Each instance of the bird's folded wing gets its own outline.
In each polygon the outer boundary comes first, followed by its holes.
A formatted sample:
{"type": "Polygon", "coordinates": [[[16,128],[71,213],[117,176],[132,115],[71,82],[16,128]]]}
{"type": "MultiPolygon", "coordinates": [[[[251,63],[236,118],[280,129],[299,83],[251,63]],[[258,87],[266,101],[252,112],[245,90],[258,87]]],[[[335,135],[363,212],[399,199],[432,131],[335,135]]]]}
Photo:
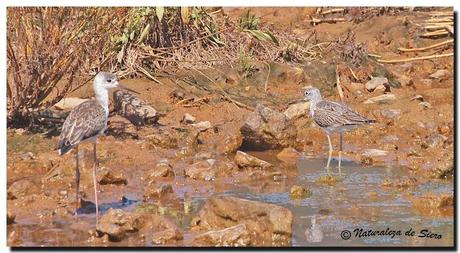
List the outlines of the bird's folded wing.
{"type": "Polygon", "coordinates": [[[365,117],[354,111],[350,108],[344,105],[333,102],[325,101],[321,101],[317,106],[314,113],[315,122],[322,127],[334,127],[348,125],[358,125],[369,122],[371,121],[365,117]]]}
{"type": "Polygon", "coordinates": [[[66,119],[64,123],[60,137],[59,146],[60,147],[64,145],[67,146],[72,146],[77,144],[84,139],[89,138],[97,134],[105,127],[105,123],[106,119],[104,109],[97,102],[93,101],[87,101],[74,108],[66,119]]]}

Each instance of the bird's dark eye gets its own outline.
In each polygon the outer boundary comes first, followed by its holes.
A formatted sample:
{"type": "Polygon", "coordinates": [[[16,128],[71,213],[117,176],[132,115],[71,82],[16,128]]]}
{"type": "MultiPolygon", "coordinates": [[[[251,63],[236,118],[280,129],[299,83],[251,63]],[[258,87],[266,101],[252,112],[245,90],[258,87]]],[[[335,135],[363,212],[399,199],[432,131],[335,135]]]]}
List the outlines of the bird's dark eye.
{"type": "Polygon", "coordinates": [[[107,82],[110,83],[113,81],[110,79],[108,79],[107,82]]]}

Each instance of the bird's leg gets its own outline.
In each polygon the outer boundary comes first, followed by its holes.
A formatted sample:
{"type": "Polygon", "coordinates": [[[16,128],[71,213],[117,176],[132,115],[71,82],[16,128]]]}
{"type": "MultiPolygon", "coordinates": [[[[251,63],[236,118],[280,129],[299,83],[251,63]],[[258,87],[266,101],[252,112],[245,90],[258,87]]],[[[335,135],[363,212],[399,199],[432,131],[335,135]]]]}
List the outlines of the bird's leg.
{"type": "Polygon", "coordinates": [[[76,157],[76,174],[75,172],[76,180],[76,204],[75,215],[77,215],[78,208],[79,208],[81,203],[80,196],[80,178],[79,161],[79,150],[77,145],[75,150],[76,152],[75,159],[76,157]]]}
{"type": "Polygon", "coordinates": [[[326,166],[327,173],[330,177],[331,174],[330,173],[330,163],[333,150],[332,144],[331,141],[329,134],[327,134],[327,137],[329,145],[329,154],[327,162],[327,168],[326,166]]]}
{"type": "Polygon", "coordinates": [[[93,165],[93,178],[94,192],[95,198],[96,216],[96,223],[98,223],[98,206],[97,189],[97,180],[96,175],[97,163],[96,146],[96,140],[93,144],[93,154],[94,158],[93,165]]]}
{"type": "Polygon", "coordinates": [[[342,151],[342,133],[339,134],[340,142],[339,140],[340,145],[339,152],[338,151],[339,155],[338,168],[340,178],[342,175],[341,171],[341,167],[342,151]]]}

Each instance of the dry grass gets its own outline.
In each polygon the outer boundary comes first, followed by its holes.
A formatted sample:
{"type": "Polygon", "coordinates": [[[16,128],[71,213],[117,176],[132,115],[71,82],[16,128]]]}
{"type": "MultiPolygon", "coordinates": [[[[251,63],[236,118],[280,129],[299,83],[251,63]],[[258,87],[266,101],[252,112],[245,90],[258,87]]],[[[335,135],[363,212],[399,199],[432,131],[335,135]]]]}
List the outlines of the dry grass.
{"type": "Polygon", "coordinates": [[[104,35],[111,26],[113,19],[109,18],[105,19],[99,17],[110,9],[86,8],[28,8],[8,8],[7,35],[7,61],[8,73],[7,84],[8,100],[7,104],[8,110],[8,122],[30,123],[31,111],[46,108],[61,100],[74,86],[76,77],[90,67],[91,62],[98,58],[102,53],[107,39],[104,35]]]}
{"type": "Polygon", "coordinates": [[[235,22],[222,15],[220,8],[185,7],[177,8],[148,7],[136,8],[62,8],[38,7],[28,8],[16,7],[8,9],[7,35],[8,77],[8,123],[23,125],[33,122],[32,112],[44,110],[53,105],[69,93],[91,79],[92,75],[102,70],[115,72],[121,78],[143,75],[156,81],[155,74],[167,70],[191,70],[211,68],[216,65],[229,65],[250,73],[253,62],[280,62],[298,64],[322,58],[324,53],[331,49],[332,42],[318,42],[314,33],[302,39],[286,32],[272,31],[255,16],[248,12],[235,22]]]}

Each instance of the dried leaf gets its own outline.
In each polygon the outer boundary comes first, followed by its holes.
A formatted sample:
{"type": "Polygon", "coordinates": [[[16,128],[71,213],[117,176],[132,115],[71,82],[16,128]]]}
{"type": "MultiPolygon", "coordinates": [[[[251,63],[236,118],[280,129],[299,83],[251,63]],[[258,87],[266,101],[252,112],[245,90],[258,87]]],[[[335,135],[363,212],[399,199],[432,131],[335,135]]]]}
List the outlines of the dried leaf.
{"type": "Polygon", "coordinates": [[[164,14],[164,7],[161,7],[157,6],[156,9],[156,15],[159,21],[161,22],[164,14]]]}
{"type": "Polygon", "coordinates": [[[263,41],[271,41],[277,45],[279,45],[279,43],[275,36],[273,35],[269,32],[265,32],[258,30],[251,30],[245,29],[242,31],[249,33],[250,35],[258,40],[263,41]]]}
{"type": "Polygon", "coordinates": [[[147,24],[145,28],[143,30],[138,41],[138,43],[142,43],[145,39],[149,33],[150,29],[150,24],[151,23],[147,24]]]}
{"type": "Polygon", "coordinates": [[[189,7],[180,7],[181,12],[181,16],[183,23],[188,24],[189,22],[190,13],[189,11],[189,7]]]}
{"type": "Polygon", "coordinates": [[[117,55],[117,59],[118,63],[121,63],[123,59],[124,55],[124,45],[120,51],[119,51],[117,55]]]}

